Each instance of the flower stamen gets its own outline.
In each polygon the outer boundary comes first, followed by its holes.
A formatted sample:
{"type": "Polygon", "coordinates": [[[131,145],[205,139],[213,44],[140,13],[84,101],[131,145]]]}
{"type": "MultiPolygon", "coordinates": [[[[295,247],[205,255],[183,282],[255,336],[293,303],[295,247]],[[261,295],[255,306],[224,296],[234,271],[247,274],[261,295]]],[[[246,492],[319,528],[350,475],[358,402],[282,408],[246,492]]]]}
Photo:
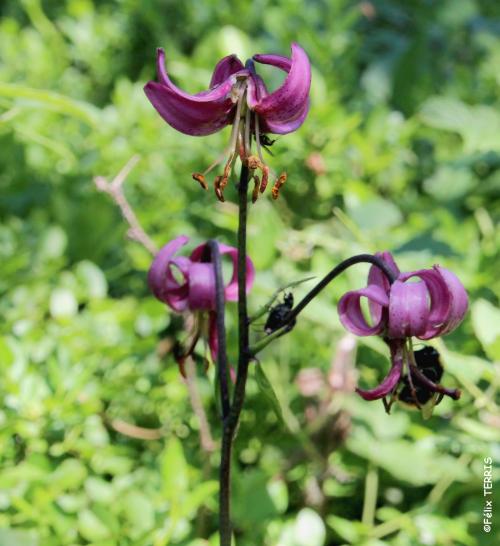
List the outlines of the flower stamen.
{"type": "Polygon", "coordinates": [[[278,199],[279,195],[279,191],[280,189],[285,183],[287,179],[287,173],[283,171],[275,182],[273,187],[272,190],[272,197],[274,200],[278,199]]]}
{"type": "Polygon", "coordinates": [[[408,380],[408,384],[413,401],[418,409],[421,409],[421,405],[418,399],[415,387],[413,381],[411,363],[410,365],[411,356],[412,354],[414,360],[412,344],[411,345],[411,338],[409,341],[409,348],[405,345],[403,349],[405,368],[406,366],[406,376],[408,380]]]}
{"type": "Polygon", "coordinates": [[[205,190],[208,190],[208,185],[206,181],[205,176],[201,173],[193,173],[192,176],[193,179],[199,183],[201,187],[205,190]]]}
{"type": "Polygon", "coordinates": [[[259,175],[253,175],[254,184],[254,188],[252,194],[252,203],[254,203],[257,201],[259,194],[260,180],[258,176],[259,175]]]}

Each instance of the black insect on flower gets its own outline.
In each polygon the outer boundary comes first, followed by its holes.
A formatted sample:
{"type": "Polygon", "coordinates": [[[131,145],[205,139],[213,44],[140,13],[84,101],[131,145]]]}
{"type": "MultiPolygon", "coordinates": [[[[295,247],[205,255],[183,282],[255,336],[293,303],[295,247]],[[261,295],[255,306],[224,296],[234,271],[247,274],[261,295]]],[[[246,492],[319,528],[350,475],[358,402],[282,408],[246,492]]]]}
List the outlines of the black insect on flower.
{"type": "MultiPolygon", "coordinates": [[[[286,325],[289,314],[293,307],[294,301],[293,293],[289,292],[284,294],[283,302],[274,305],[270,310],[264,328],[265,334],[270,334],[286,325]]],[[[294,318],[288,325],[287,331],[291,330],[295,324],[296,320],[294,318]]]]}
{"type": "Polygon", "coordinates": [[[268,135],[264,134],[260,134],[259,139],[261,144],[272,157],[274,155],[272,151],[269,148],[275,143],[277,139],[271,139],[268,135]]]}
{"type": "Polygon", "coordinates": [[[444,372],[439,353],[436,349],[430,346],[426,346],[421,349],[413,352],[416,365],[418,369],[424,377],[417,374],[413,377],[412,386],[407,376],[403,380],[403,386],[397,395],[397,399],[407,406],[423,408],[428,405],[430,412],[435,405],[440,403],[443,397],[443,393],[436,393],[425,380],[426,379],[435,384],[439,384],[444,372]]]}

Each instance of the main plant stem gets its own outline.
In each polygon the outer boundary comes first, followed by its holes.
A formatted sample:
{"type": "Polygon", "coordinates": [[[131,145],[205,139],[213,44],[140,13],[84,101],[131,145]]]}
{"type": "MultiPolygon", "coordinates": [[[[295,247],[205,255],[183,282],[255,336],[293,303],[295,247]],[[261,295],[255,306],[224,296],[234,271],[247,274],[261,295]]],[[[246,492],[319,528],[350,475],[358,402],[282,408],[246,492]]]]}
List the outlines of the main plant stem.
{"type": "Polygon", "coordinates": [[[231,484],[231,458],[234,435],[243,406],[250,359],[249,346],[249,325],[247,309],[246,282],[247,273],[246,267],[247,209],[248,175],[248,168],[243,164],[238,187],[239,202],[238,249],[238,314],[239,348],[238,365],[236,383],[229,415],[223,421],[223,428],[220,471],[219,516],[220,546],[231,546],[231,538],[232,534],[230,510],[231,484]]]}

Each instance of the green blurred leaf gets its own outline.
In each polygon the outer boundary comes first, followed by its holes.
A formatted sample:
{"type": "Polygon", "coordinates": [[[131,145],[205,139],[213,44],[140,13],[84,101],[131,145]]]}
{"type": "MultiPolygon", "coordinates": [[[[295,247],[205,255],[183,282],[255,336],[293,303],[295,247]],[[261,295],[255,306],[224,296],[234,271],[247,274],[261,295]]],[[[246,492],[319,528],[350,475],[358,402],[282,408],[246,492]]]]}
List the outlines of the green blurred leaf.
{"type": "Polygon", "coordinates": [[[263,369],[262,364],[258,363],[255,367],[255,378],[261,392],[272,408],[281,423],[284,424],[283,413],[280,402],[277,397],[272,385],[266,375],[263,369]]]}
{"type": "Polygon", "coordinates": [[[172,435],[168,440],[167,444],[161,456],[161,470],[163,482],[163,490],[165,495],[171,502],[178,501],[180,497],[185,494],[188,488],[188,469],[183,450],[180,440],[172,435]]]}
{"type": "Polygon", "coordinates": [[[500,310],[485,299],[478,299],[471,306],[473,328],[476,335],[480,341],[486,353],[494,360],[500,359],[500,310]]]}
{"type": "Polygon", "coordinates": [[[133,535],[138,536],[154,527],[155,523],[155,513],[153,504],[146,495],[138,491],[132,491],[126,495],[122,502],[123,504],[126,516],[133,530],[133,535]]]}
{"type": "Polygon", "coordinates": [[[10,529],[0,529],[0,546],[40,546],[41,543],[35,531],[26,531],[10,529]]]}
{"type": "Polygon", "coordinates": [[[85,539],[91,542],[104,540],[111,537],[111,532],[97,515],[92,511],[88,509],[83,509],[78,515],[78,531],[85,539]]]}
{"type": "Polygon", "coordinates": [[[33,108],[37,106],[51,110],[60,113],[72,116],[92,126],[97,126],[99,118],[99,112],[97,108],[90,104],[75,100],[53,91],[32,88],[24,85],[2,82],[0,84],[0,97],[4,97],[14,99],[21,105],[31,106],[33,108]]]}
{"type": "Polygon", "coordinates": [[[57,319],[65,319],[73,317],[78,311],[78,303],[72,291],[66,288],[57,288],[53,290],[50,299],[50,312],[53,317],[57,319]]]}

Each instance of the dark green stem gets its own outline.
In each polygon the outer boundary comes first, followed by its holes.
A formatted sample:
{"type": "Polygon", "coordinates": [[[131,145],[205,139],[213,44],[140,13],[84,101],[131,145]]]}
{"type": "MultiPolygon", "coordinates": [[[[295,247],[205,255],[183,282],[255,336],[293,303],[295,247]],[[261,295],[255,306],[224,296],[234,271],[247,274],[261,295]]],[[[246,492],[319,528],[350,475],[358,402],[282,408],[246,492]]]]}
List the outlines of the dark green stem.
{"type": "Polygon", "coordinates": [[[378,267],[386,276],[391,285],[398,277],[383,260],[374,255],[368,254],[361,254],[349,258],[345,260],[332,269],[316,286],[312,288],[296,306],[289,313],[279,329],[275,331],[268,336],[263,338],[250,348],[250,355],[254,356],[271,342],[275,339],[291,331],[291,327],[299,313],[332,281],[340,274],[353,265],[360,263],[369,263],[378,267]]]}
{"type": "Polygon", "coordinates": [[[234,435],[243,406],[250,359],[249,346],[249,325],[247,309],[246,280],[247,273],[246,268],[246,246],[248,187],[249,172],[247,167],[243,165],[241,170],[238,188],[239,202],[238,249],[238,314],[239,348],[238,365],[236,383],[229,415],[225,420],[222,439],[220,474],[220,515],[219,519],[220,525],[220,546],[231,546],[230,490],[231,474],[231,458],[234,435]]]}
{"type": "Polygon", "coordinates": [[[370,263],[378,267],[384,273],[391,284],[397,279],[397,275],[392,270],[382,259],[370,254],[361,254],[350,257],[339,264],[328,273],[299,303],[295,306],[287,317],[287,324],[291,323],[304,308],[333,280],[340,274],[353,265],[360,263],[370,263]]]}

